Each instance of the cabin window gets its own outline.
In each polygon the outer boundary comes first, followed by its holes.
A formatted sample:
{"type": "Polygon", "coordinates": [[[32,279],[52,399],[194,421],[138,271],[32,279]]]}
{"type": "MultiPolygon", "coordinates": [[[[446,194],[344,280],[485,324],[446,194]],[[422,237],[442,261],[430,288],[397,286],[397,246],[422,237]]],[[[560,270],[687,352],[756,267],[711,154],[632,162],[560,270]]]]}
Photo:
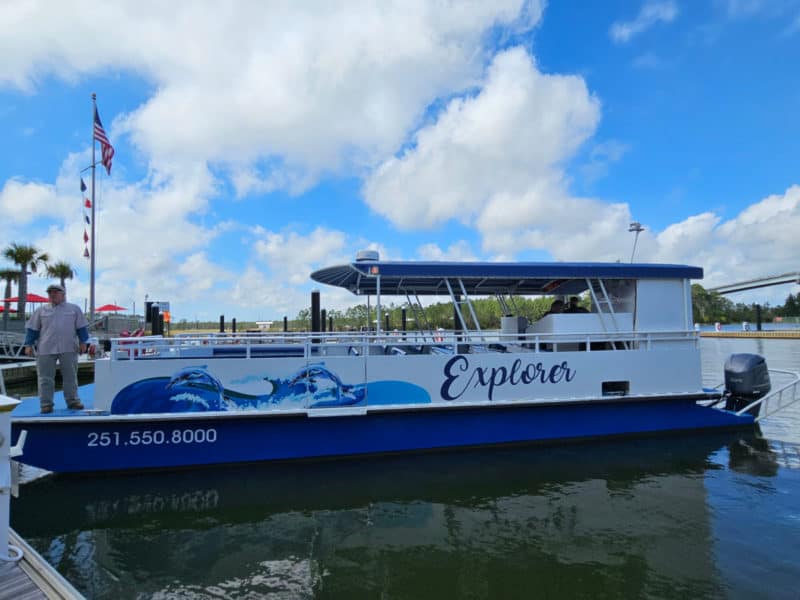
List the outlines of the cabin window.
{"type": "Polygon", "coordinates": [[[602,383],[602,396],[623,396],[628,395],[630,386],[629,381],[606,381],[602,383]]]}
{"type": "Polygon", "coordinates": [[[641,331],[669,331],[682,330],[687,327],[687,309],[686,288],[683,280],[676,279],[674,280],[642,280],[638,281],[637,328],[641,331]]]}

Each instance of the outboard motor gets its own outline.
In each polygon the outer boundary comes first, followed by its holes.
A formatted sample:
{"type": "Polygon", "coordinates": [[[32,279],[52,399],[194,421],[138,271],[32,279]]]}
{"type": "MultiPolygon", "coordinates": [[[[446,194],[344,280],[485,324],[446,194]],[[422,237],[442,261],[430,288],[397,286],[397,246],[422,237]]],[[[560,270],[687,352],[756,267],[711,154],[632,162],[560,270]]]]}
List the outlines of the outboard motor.
{"type": "MultiPolygon", "coordinates": [[[[742,353],[730,355],[724,366],[726,410],[738,411],[769,393],[771,386],[767,365],[765,360],[761,355],[742,353]]],[[[759,415],[760,404],[747,411],[755,417],[759,415]]]]}

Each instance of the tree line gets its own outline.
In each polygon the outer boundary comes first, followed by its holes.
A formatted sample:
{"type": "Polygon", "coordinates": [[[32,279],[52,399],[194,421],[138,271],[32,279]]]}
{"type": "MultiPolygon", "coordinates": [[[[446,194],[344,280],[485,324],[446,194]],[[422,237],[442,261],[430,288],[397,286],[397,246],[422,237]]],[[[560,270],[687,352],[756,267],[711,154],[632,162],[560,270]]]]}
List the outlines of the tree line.
{"type": "Polygon", "coordinates": [[[755,322],[758,316],[757,312],[760,306],[761,320],[765,322],[771,322],[777,317],[800,317],[800,293],[795,295],[789,294],[782,306],[771,306],[768,302],[763,305],[739,303],[735,303],[719,293],[706,290],[699,284],[692,284],[693,321],[699,323],[736,323],[744,321],[755,322]]]}
{"type": "MultiPolygon", "coordinates": [[[[406,305],[407,329],[431,330],[441,328],[454,329],[455,314],[452,302],[441,302],[428,305],[422,310],[415,311],[406,305]]],[[[376,307],[359,304],[343,310],[326,310],[326,318],[333,318],[335,330],[359,330],[366,327],[375,328],[376,307]]],[[[470,300],[477,319],[482,329],[500,329],[503,310],[495,298],[479,298],[470,300]]],[[[549,297],[526,298],[514,297],[509,307],[514,315],[523,316],[532,322],[541,318],[549,309],[553,299],[549,297]]],[[[388,330],[401,329],[403,306],[391,303],[381,306],[381,329],[386,328],[386,320],[388,315],[388,330]]],[[[301,329],[309,330],[311,326],[311,312],[309,307],[301,310],[289,325],[301,329]]],[[[466,304],[459,304],[459,308],[469,328],[475,328],[472,312],[466,304]]]]}
{"type": "MultiPolygon", "coordinates": [[[[2,251],[2,256],[17,268],[0,268],[0,280],[5,282],[3,299],[11,298],[12,284],[17,284],[18,290],[17,313],[20,318],[24,318],[26,308],[28,291],[28,273],[42,272],[49,277],[59,279],[61,285],[66,289],[66,280],[75,278],[76,271],[67,263],[61,260],[50,264],[50,258],[48,254],[31,245],[12,243],[2,251]]],[[[4,324],[9,320],[11,302],[3,302],[3,320],[4,324]]]]}
{"type": "MultiPolygon", "coordinates": [[[[693,284],[692,289],[693,323],[738,323],[744,321],[757,322],[757,304],[735,303],[718,293],[706,290],[699,284],[693,284]]],[[[425,306],[424,317],[407,307],[408,329],[434,329],[438,328],[453,329],[454,311],[452,302],[443,302],[425,306]],[[423,322],[416,323],[417,318],[423,322]]],[[[328,310],[326,316],[333,319],[335,330],[357,330],[368,326],[374,328],[376,315],[375,306],[368,308],[365,303],[342,310],[328,310]]],[[[495,298],[481,298],[471,300],[478,320],[484,329],[499,329],[503,313],[500,305],[495,298]]],[[[539,319],[550,309],[553,297],[517,298],[511,307],[513,314],[526,317],[531,323],[539,319]]],[[[766,303],[760,307],[762,321],[771,322],[777,317],[800,317],[800,293],[795,295],[789,294],[783,305],[775,306],[766,303]]],[[[401,329],[403,305],[389,304],[382,306],[382,330],[386,326],[385,315],[389,315],[389,329],[401,329]]],[[[311,330],[311,310],[304,307],[288,325],[291,330],[311,330]]],[[[459,305],[470,328],[474,326],[472,315],[466,305],[459,305]]],[[[589,298],[585,295],[581,300],[581,306],[589,307],[589,298]]]]}

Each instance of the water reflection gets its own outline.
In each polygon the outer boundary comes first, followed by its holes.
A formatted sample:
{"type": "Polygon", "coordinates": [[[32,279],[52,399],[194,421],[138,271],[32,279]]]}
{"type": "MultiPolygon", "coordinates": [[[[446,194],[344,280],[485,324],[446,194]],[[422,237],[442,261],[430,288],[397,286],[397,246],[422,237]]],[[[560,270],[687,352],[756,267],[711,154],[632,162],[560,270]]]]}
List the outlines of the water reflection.
{"type": "Polygon", "coordinates": [[[729,468],[762,477],[774,475],[777,469],[771,448],[755,435],[723,434],[710,436],[685,436],[581,445],[377,458],[352,461],[216,468],[177,473],[124,475],[104,479],[56,478],[29,484],[12,510],[15,527],[61,572],[89,597],[170,597],[389,597],[394,598],[584,596],[722,596],[725,588],[715,573],[710,510],[703,477],[707,471],[729,468]]]}
{"type": "Polygon", "coordinates": [[[778,456],[772,449],[768,440],[760,437],[749,437],[735,439],[728,445],[729,465],[731,469],[737,472],[762,477],[773,477],[777,475],[779,467],[778,456]]]}

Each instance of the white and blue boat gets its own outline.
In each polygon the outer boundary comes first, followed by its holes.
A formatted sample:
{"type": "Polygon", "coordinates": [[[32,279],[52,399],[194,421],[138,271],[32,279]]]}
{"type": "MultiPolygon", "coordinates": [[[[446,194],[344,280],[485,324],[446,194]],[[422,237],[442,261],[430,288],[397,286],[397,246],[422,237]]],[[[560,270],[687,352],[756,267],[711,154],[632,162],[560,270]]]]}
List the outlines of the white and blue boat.
{"type": "Polygon", "coordinates": [[[21,462],[55,472],[71,472],[182,467],[235,462],[320,458],[491,445],[548,442],[678,431],[752,427],[771,398],[782,407],[797,400],[798,377],[770,394],[770,379],[764,360],[755,355],[734,355],[726,365],[726,388],[703,389],[698,335],[692,325],[691,280],[703,278],[699,267],[663,264],[417,262],[381,261],[375,252],[363,252],[354,262],[313,272],[313,280],[375,299],[376,329],[366,332],[257,333],[115,339],[107,356],[96,360],[94,389],[84,391],[85,411],[59,409],[46,416],[18,409],[12,416],[13,441],[26,431],[21,462]],[[583,295],[592,306],[588,313],[550,314],[532,322],[514,308],[519,297],[583,295]],[[382,301],[388,296],[400,296],[414,315],[415,331],[381,331],[382,301]],[[453,300],[455,328],[447,332],[426,327],[423,304],[430,296],[448,296],[453,300]],[[472,301],[479,297],[496,297],[503,310],[501,329],[482,329],[472,301]]]}

